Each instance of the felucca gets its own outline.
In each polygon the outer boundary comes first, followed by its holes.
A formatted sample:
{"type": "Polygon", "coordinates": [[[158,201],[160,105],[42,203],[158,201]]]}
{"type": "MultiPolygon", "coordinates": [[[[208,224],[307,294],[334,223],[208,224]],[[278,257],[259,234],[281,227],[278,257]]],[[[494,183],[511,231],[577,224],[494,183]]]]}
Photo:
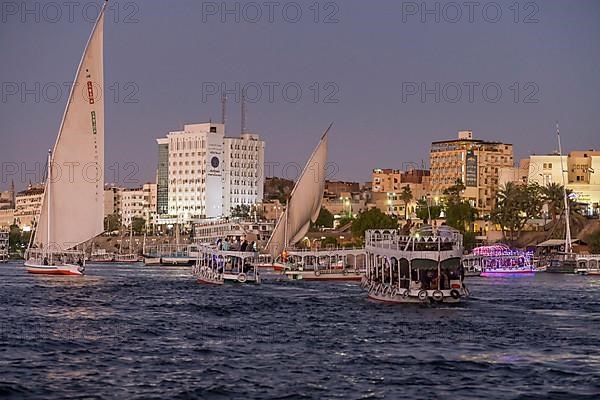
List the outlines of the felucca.
{"type": "Polygon", "coordinates": [[[27,272],[37,274],[82,275],[85,270],[85,253],[76,248],[103,232],[104,162],[104,99],[101,92],[104,86],[103,67],[103,33],[104,13],[108,0],[103,5],[88,41],[76,73],[54,147],[48,154],[48,161],[43,200],[34,236],[27,251],[25,265],[27,272]]]}

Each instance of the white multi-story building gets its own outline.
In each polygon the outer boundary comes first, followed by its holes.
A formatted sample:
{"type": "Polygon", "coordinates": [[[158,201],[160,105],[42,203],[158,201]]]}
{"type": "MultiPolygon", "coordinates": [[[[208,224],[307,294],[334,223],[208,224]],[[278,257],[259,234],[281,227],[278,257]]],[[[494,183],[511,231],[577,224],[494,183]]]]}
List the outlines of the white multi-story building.
{"type": "Polygon", "coordinates": [[[153,183],[145,183],[142,187],[136,188],[130,188],[122,189],[121,194],[121,219],[122,225],[129,227],[131,224],[134,218],[143,218],[148,226],[155,224],[157,201],[157,185],[153,183]]]}
{"type": "Polygon", "coordinates": [[[264,165],[264,141],[260,140],[258,135],[254,134],[246,133],[237,138],[224,138],[224,186],[223,190],[224,210],[224,215],[229,216],[235,207],[244,205],[249,206],[262,202],[263,197],[264,185],[263,169],[264,165]]]}
{"type": "Polygon", "coordinates": [[[174,216],[177,221],[185,224],[204,218],[216,218],[230,215],[232,209],[237,205],[251,205],[262,201],[264,180],[264,142],[256,135],[247,133],[238,138],[226,138],[224,134],[225,125],[212,123],[186,124],[183,130],[170,132],[166,138],[158,139],[159,151],[168,145],[168,155],[163,154],[158,170],[158,177],[167,174],[168,180],[159,181],[158,193],[165,193],[165,182],[168,195],[168,216],[161,216],[161,220],[172,221],[174,216]]]}

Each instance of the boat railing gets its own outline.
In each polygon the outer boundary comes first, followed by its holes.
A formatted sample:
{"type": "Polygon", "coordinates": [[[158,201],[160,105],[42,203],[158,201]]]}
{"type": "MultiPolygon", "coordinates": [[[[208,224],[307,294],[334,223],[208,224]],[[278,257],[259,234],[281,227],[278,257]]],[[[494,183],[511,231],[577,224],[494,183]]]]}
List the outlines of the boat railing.
{"type": "Polygon", "coordinates": [[[36,248],[31,248],[26,251],[25,258],[29,260],[35,260],[39,262],[43,262],[47,261],[54,264],[58,261],[61,263],[70,263],[81,262],[85,259],[85,255],[84,251],[80,250],[47,250],[36,248]]]}
{"type": "Polygon", "coordinates": [[[600,254],[577,254],[577,260],[592,260],[597,259],[595,260],[600,260],[600,254]]]}
{"type": "Polygon", "coordinates": [[[414,250],[423,251],[435,251],[436,247],[442,250],[451,250],[458,247],[462,247],[462,235],[457,231],[447,231],[442,235],[422,235],[418,233],[413,235],[406,235],[402,234],[397,230],[368,230],[365,234],[365,241],[366,247],[404,251],[414,250]]]}
{"type": "Polygon", "coordinates": [[[234,257],[243,259],[250,258],[254,258],[258,259],[261,255],[260,253],[253,251],[247,251],[225,250],[221,250],[215,247],[204,245],[198,245],[198,249],[200,254],[205,255],[209,255],[225,257],[234,257]]]}

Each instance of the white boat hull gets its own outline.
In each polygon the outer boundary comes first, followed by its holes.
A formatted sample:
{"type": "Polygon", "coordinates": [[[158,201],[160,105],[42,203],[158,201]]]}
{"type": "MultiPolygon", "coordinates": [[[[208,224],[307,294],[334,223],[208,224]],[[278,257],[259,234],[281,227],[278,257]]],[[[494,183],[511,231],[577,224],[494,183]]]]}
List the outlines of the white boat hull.
{"type": "Polygon", "coordinates": [[[600,275],[600,269],[577,269],[576,272],[576,274],[583,275],[600,275]]]}
{"type": "Polygon", "coordinates": [[[259,276],[255,276],[251,274],[239,273],[224,273],[222,276],[224,282],[232,283],[251,284],[260,284],[261,280],[259,276]]]}
{"type": "Polygon", "coordinates": [[[159,257],[144,257],[144,264],[147,266],[160,266],[162,263],[162,259],[159,257]]]}
{"type": "Polygon", "coordinates": [[[181,257],[163,257],[162,260],[161,264],[164,265],[185,266],[189,266],[194,264],[195,263],[195,259],[193,258],[181,257]]]}
{"type": "Polygon", "coordinates": [[[409,303],[459,303],[464,298],[470,296],[467,290],[463,288],[459,289],[445,290],[409,290],[403,289],[392,293],[380,291],[375,289],[368,291],[368,298],[375,301],[386,303],[402,304],[409,303]]]}
{"type": "Polygon", "coordinates": [[[287,271],[283,273],[293,280],[320,281],[353,281],[360,282],[364,274],[356,271],[333,271],[287,271]]]}
{"type": "Polygon", "coordinates": [[[29,261],[25,261],[25,266],[28,273],[36,274],[59,275],[84,275],[85,268],[86,267],[74,264],[50,265],[44,265],[29,261]]]}

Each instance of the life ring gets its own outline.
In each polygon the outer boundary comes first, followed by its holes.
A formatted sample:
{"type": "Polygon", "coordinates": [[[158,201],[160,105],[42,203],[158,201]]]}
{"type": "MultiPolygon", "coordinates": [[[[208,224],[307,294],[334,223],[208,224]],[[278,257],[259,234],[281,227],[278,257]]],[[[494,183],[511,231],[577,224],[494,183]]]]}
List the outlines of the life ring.
{"type": "Polygon", "coordinates": [[[406,290],[402,293],[402,297],[406,299],[409,295],[409,289],[404,289],[406,290]]]}
{"type": "Polygon", "coordinates": [[[321,273],[319,270],[315,270],[314,273],[314,275],[318,277],[319,275],[320,277],[321,273]]]}
{"type": "Polygon", "coordinates": [[[438,290],[435,290],[432,295],[432,296],[435,301],[443,301],[444,296],[442,291],[438,290]]]}
{"type": "Polygon", "coordinates": [[[344,276],[347,276],[348,275],[348,271],[344,268],[342,273],[343,273],[344,276]]]}
{"type": "Polygon", "coordinates": [[[247,279],[246,274],[244,273],[240,273],[237,277],[238,282],[243,283],[245,283],[247,279]]]}
{"type": "Polygon", "coordinates": [[[391,291],[391,294],[390,292],[391,297],[396,297],[398,294],[398,290],[399,289],[395,288],[391,291]]]}
{"type": "Polygon", "coordinates": [[[423,301],[427,300],[428,296],[427,291],[425,290],[421,290],[418,292],[418,296],[419,300],[423,301]]]}
{"type": "Polygon", "coordinates": [[[451,289],[450,296],[454,299],[459,299],[460,297],[460,292],[458,290],[454,289],[452,291],[451,289]]]}

